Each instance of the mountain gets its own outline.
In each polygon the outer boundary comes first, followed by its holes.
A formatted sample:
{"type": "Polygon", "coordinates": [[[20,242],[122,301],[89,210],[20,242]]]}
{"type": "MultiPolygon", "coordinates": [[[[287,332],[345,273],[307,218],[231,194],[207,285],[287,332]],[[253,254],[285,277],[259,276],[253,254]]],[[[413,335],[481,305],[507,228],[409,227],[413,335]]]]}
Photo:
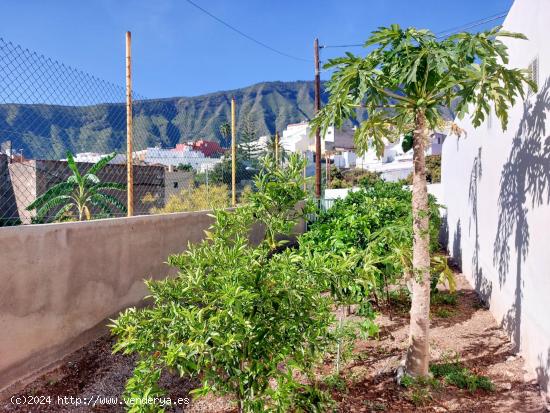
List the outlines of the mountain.
{"type": "MultiPolygon", "coordinates": [[[[237,131],[247,115],[254,121],[258,136],[283,130],[287,124],[310,119],[313,115],[314,103],[313,82],[307,81],[289,82],[264,82],[240,89],[219,92],[193,97],[180,97],[134,101],[134,148],[137,150],[152,146],[173,147],[176,143],[202,139],[218,140],[219,126],[230,119],[230,100],[234,96],[237,102],[237,131]]],[[[11,147],[17,152],[22,149],[24,157],[56,159],[65,157],[66,151],[76,152],[124,152],[126,145],[126,109],[124,103],[105,103],[91,106],[70,106],[39,104],[0,104],[0,142],[11,141],[11,147]]],[[[322,102],[327,99],[322,87],[322,102]]]]}

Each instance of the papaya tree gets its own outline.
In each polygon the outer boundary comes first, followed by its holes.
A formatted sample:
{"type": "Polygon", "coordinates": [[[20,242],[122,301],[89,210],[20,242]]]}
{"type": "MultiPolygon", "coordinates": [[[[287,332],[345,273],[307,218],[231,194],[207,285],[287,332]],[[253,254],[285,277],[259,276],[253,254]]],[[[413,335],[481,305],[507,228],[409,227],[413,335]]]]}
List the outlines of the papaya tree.
{"type": "MultiPolygon", "coordinates": [[[[449,120],[444,118],[442,108],[453,108],[459,118],[469,114],[475,127],[479,126],[493,110],[505,130],[508,122],[507,111],[526,90],[526,86],[536,88],[525,69],[508,68],[507,48],[500,38],[527,39],[521,34],[504,31],[499,27],[478,34],[460,33],[440,40],[429,30],[413,28],[403,29],[397,24],[375,30],[364,45],[370,51],[365,58],[349,53],[342,57],[329,60],[325,67],[335,69],[328,84],[329,100],[313,121],[314,129],[321,129],[321,135],[331,125],[339,127],[350,118],[357,118],[361,112],[361,121],[355,132],[356,147],[364,153],[372,144],[380,155],[387,141],[393,141],[404,134],[412,132],[413,162],[412,204],[413,246],[413,269],[411,277],[412,300],[410,318],[410,340],[405,362],[406,373],[414,376],[428,375],[429,352],[430,264],[429,241],[429,215],[425,160],[425,151],[431,131],[443,126],[449,120]]],[[[457,130],[456,125],[451,124],[451,130],[457,130]]]]}

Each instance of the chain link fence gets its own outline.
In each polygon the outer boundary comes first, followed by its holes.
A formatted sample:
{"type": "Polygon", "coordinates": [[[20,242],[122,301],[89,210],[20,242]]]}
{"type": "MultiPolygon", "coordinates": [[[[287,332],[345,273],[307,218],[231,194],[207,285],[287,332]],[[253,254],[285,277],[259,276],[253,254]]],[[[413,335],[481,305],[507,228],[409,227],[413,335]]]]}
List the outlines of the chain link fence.
{"type": "MultiPolygon", "coordinates": [[[[0,226],[127,216],[126,92],[124,88],[29,50],[0,38],[0,226]]],[[[134,215],[201,210],[230,205],[232,184],[231,137],[229,102],[225,102],[226,121],[216,121],[203,116],[200,103],[191,103],[183,99],[149,99],[134,93],[133,98],[133,197],[134,215]]],[[[236,191],[238,201],[252,184],[252,179],[259,169],[258,157],[273,147],[273,138],[267,137],[259,144],[253,118],[239,112],[241,128],[237,133],[236,191]]]]}

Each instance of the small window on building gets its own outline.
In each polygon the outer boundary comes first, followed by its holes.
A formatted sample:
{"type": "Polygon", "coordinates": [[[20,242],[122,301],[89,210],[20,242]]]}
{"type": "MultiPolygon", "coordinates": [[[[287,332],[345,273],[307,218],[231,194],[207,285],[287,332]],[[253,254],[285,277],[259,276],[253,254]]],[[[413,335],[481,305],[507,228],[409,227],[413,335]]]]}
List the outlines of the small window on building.
{"type": "MultiPolygon", "coordinates": [[[[539,61],[538,57],[537,57],[532,60],[528,67],[530,79],[536,84],[538,89],[539,83],[539,61]]],[[[528,89],[528,95],[530,95],[534,93],[534,91],[530,86],[528,89]]]]}
{"type": "Polygon", "coordinates": [[[492,128],[493,120],[493,112],[491,107],[487,115],[487,129],[491,129],[492,128]]]}
{"type": "Polygon", "coordinates": [[[174,189],[178,188],[178,182],[173,182],[173,187],[174,189]]]}

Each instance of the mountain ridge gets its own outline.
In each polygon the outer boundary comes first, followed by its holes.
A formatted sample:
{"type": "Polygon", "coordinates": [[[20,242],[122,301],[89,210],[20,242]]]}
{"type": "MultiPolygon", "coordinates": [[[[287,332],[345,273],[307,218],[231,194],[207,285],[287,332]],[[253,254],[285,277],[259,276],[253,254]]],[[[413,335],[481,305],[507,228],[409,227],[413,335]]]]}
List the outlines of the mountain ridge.
{"type": "MultiPolygon", "coordinates": [[[[237,131],[242,125],[247,115],[253,120],[258,136],[281,131],[289,124],[311,119],[314,112],[314,96],[313,81],[273,81],[257,83],[246,87],[210,93],[192,97],[176,97],[136,100],[133,106],[134,136],[134,146],[136,150],[152,146],[172,147],[181,142],[203,139],[216,140],[219,135],[219,126],[230,119],[231,98],[235,96],[237,103],[237,131]]],[[[0,142],[11,141],[12,148],[17,152],[21,150],[26,158],[58,159],[65,157],[66,152],[124,152],[126,145],[126,105],[122,103],[99,103],[95,105],[81,106],[54,105],[37,103],[29,104],[0,104],[0,142]]],[[[321,97],[323,103],[327,101],[323,81],[321,97]]]]}

